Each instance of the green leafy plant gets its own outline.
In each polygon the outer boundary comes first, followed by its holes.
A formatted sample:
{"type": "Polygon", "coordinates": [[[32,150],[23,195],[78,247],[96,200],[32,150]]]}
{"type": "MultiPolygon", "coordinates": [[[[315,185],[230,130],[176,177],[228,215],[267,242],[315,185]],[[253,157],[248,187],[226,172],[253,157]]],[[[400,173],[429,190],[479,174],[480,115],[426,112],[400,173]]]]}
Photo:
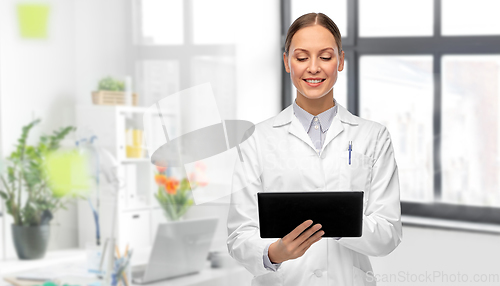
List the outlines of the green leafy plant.
{"type": "Polygon", "coordinates": [[[64,209],[71,196],[59,197],[54,195],[49,186],[46,171],[44,167],[45,159],[49,153],[59,149],[60,143],[68,134],[77,129],[70,126],[54,131],[52,135],[42,135],[37,145],[33,146],[27,145],[27,140],[30,130],[41,121],[38,118],[22,128],[22,132],[15,149],[7,159],[7,170],[6,178],[1,174],[0,179],[4,188],[0,190],[0,197],[5,200],[7,211],[14,219],[14,224],[22,226],[35,226],[48,223],[52,217],[53,213],[60,209],[64,209]]]}
{"type": "Polygon", "coordinates": [[[125,85],[124,81],[122,81],[115,79],[110,76],[109,76],[100,80],[98,86],[98,90],[113,91],[124,91],[125,89],[125,85]]]}

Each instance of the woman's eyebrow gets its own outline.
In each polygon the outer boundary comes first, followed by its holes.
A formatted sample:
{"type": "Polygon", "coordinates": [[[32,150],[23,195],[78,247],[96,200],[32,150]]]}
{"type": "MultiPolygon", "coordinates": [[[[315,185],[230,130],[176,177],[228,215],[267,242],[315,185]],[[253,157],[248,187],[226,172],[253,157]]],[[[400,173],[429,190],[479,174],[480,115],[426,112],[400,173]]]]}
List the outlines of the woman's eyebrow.
{"type": "MultiPolygon", "coordinates": [[[[294,49],[294,53],[296,51],[301,51],[308,52],[308,50],[300,48],[298,48],[294,49]]],[[[333,48],[329,47],[322,49],[318,52],[322,52],[326,50],[331,50],[335,51],[333,48]]]]}

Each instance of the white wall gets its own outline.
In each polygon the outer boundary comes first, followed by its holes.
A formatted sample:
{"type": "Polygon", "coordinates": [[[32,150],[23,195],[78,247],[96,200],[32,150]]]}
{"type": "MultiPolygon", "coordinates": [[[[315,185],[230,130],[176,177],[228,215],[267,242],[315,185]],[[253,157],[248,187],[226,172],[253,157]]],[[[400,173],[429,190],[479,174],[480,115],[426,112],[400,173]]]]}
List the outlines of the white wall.
{"type": "Polygon", "coordinates": [[[374,272],[379,280],[378,286],[401,285],[464,285],[486,286],[500,285],[500,269],[498,260],[500,256],[500,235],[474,233],[463,231],[447,230],[404,226],[402,242],[394,252],[385,257],[371,259],[374,272]],[[490,282],[471,282],[476,274],[494,275],[490,282]],[[454,277],[458,279],[459,274],[462,279],[468,277],[468,283],[450,282],[454,277]]]}
{"type": "Polygon", "coordinates": [[[91,92],[97,89],[98,81],[102,78],[108,75],[119,78],[131,73],[130,69],[131,65],[128,53],[131,34],[131,18],[128,6],[131,1],[127,0],[74,0],[75,22],[75,56],[76,69],[75,103],[79,105],[91,105],[91,92]]]}
{"type": "MultiPolygon", "coordinates": [[[[55,0],[37,1],[50,5],[48,39],[24,39],[20,37],[17,19],[16,5],[19,1],[0,1],[0,40],[2,47],[0,54],[0,83],[0,97],[1,151],[2,156],[8,156],[21,133],[21,128],[35,118],[42,118],[41,124],[34,129],[29,138],[28,143],[34,144],[42,133],[47,134],[60,127],[74,124],[73,112],[74,108],[75,78],[74,1],[55,0]]],[[[74,208],[70,208],[67,212],[57,214],[52,230],[53,234],[49,245],[50,249],[76,244],[76,234],[73,230],[76,219],[76,213],[74,208]],[[55,241],[56,236],[61,242],[55,241]]],[[[11,257],[15,256],[10,233],[10,216],[6,224],[6,256],[11,257]]]]}

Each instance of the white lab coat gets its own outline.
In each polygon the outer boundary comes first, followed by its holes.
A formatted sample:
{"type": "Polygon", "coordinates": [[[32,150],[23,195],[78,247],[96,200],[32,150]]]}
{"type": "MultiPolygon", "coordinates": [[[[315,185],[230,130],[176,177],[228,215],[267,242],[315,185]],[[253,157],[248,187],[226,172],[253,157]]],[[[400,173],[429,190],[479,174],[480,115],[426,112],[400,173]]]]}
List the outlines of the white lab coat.
{"type": "Polygon", "coordinates": [[[390,137],[386,128],[380,124],[354,116],[343,107],[338,104],[338,111],[328,131],[319,156],[307,133],[293,113],[292,104],[278,115],[256,125],[254,133],[240,146],[244,162],[236,161],[233,179],[233,191],[228,218],[228,238],[227,242],[229,253],[255,276],[251,285],[337,285],[341,286],[376,285],[368,256],[384,256],[393,251],[401,241],[402,235],[398,173],[390,137]],[[364,190],[363,230],[361,238],[342,238],[338,240],[324,238],[310,247],[302,257],[283,262],[276,272],[266,269],[263,263],[263,253],[266,246],[277,239],[260,239],[256,193],[271,191],[327,191],[364,190]],[[348,164],[348,141],[352,141],[351,165],[348,164]]]}

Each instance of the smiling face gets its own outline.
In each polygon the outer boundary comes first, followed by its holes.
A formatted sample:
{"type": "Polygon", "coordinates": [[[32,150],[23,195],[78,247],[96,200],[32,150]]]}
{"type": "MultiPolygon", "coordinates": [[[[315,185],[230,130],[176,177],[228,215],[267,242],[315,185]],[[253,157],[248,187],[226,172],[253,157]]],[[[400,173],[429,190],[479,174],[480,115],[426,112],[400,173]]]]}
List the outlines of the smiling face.
{"type": "Polygon", "coordinates": [[[290,74],[292,81],[298,92],[297,97],[303,96],[308,99],[318,99],[330,94],[333,100],[333,87],[337,80],[338,72],[343,70],[344,60],[344,53],[339,51],[333,35],[329,30],[320,25],[314,25],[298,30],[293,36],[289,51],[289,55],[283,54],[286,71],[290,74]]]}

